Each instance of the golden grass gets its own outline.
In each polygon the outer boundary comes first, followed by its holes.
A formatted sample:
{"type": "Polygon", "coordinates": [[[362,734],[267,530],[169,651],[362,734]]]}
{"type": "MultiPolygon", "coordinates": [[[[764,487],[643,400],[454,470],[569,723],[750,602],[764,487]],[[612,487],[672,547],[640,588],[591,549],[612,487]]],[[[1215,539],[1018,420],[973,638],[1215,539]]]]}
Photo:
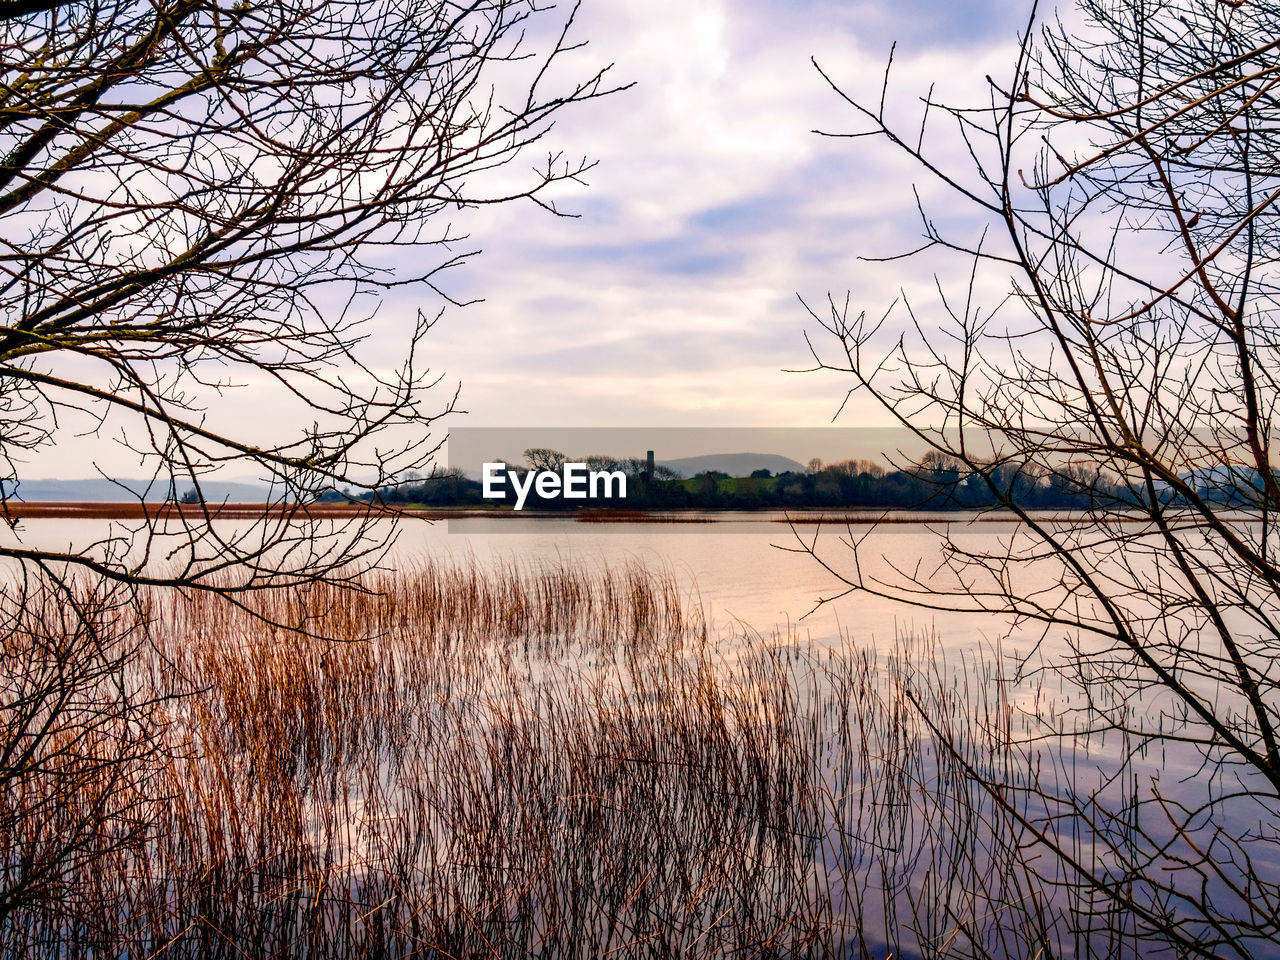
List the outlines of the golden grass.
{"type": "MultiPolygon", "coordinates": [[[[158,748],[124,756],[132,796],[124,814],[100,815],[90,780],[61,798],[57,816],[119,837],[68,863],[53,888],[2,903],[4,956],[235,957],[797,957],[1001,953],[1034,957],[1052,934],[1052,910],[1020,858],[1012,829],[949,762],[904,698],[905,670],[937,652],[927,639],[906,644],[887,660],[847,642],[826,647],[752,634],[713,637],[670,577],[644,570],[423,565],[367,582],[373,595],[322,588],[263,596],[259,612],[280,622],[305,609],[332,639],[323,641],[272,628],[215,598],[152,595],[143,603],[146,641],[113,674],[137,702],[153,695],[162,712],[133,734],[158,748]]],[[[972,756],[1013,776],[1000,686],[962,674],[938,686],[939,717],[960,737],[975,710],[997,736],[973,741],[972,756]]],[[[10,775],[6,823],[23,823],[16,790],[48,779],[10,775]]],[[[11,855],[52,856],[18,831],[3,836],[11,855]]]]}

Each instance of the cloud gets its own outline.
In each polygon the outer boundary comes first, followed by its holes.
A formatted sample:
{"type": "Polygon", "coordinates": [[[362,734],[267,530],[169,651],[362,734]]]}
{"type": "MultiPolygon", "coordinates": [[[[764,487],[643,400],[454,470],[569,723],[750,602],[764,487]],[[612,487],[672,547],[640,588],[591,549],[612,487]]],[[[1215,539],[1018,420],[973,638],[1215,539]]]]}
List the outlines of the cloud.
{"type": "MultiPolygon", "coordinates": [[[[576,219],[556,218],[532,204],[487,207],[458,214],[453,229],[470,235],[452,250],[483,249],[483,256],[437,278],[449,296],[485,302],[448,312],[427,343],[432,367],[461,385],[472,426],[540,422],[579,425],[697,422],[804,426],[825,424],[843,397],[843,385],[830,377],[784,375],[782,368],[806,366],[805,314],[796,299],[852,287],[858,302],[878,311],[916,277],[902,264],[868,265],[857,257],[905,251],[918,243],[920,227],[910,188],[921,172],[881,142],[819,137],[815,127],[844,133],[859,128],[858,118],[830,89],[809,61],[815,56],[841,85],[876,100],[890,41],[900,39],[887,108],[915,124],[921,97],[936,78],[960,101],[982,96],[985,72],[1007,69],[1011,44],[1020,25],[996,2],[780,0],[595,0],[584,5],[576,30],[590,45],[572,55],[581,75],[595,64],[613,62],[617,81],[637,81],[633,90],[565,113],[539,148],[598,159],[585,187],[560,187],[554,199],[576,219]]],[[[401,291],[388,296],[369,327],[371,362],[391,369],[417,309],[432,313],[441,304],[428,295],[401,291]]],[[[532,150],[498,178],[524,177],[540,157],[532,150]]],[[[261,401],[248,395],[224,401],[227,410],[251,412],[261,401]]],[[[931,187],[925,196],[943,218],[955,204],[931,187]]]]}
{"type": "MultiPolygon", "coordinates": [[[[543,418],[551,424],[681,422],[691,414],[720,422],[818,424],[827,422],[845,392],[831,379],[783,374],[811,362],[803,336],[806,317],[795,296],[820,297],[829,289],[854,288],[856,303],[879,312],[913,279],[906,264],[866,264],[857,257],[902,252],[919,245],[920,224],[910,186],[922,172],[884,143],[816,137],[815,126],[846,132],[858,121],[813,69],[808,57],[818,54],[842,84],[878,96],[884,61],[868,52],[864,16],[851,14],[847,5],[815,3],[794,6],[759,0],[741,4],[706,3],[690,18],[681,3],[611,3],[594,24],[593,45],[639,86],[613,101],[598,104],[563,123],[556,135],[601,161],[588,191],[565,200],[581,217],[564,221],[513,208],[488,210],[472,230],[487,250],[452,290],[487,301],[445,321],[436,345],[442,363],[463,382],[463,400],[477,423],[503,424],[543,418]]],[[[953,93],[972,99],[984,90],[983,74],[1007,62],[1007,45],[988,42],[1008,24],[988,18],[960,37],[950,26],[958,13],[933,21],[933,33],[913,26],[917,52],[898,53],[888,106],[914,125],[929,78],[964,78],[953,93]]],[[[944,222],[953,203],[931,186],[924,193],[944,222]]],[[[960,221],[951,224],[976,236],[981,227],[960,221]]],[[[890,23],[887,4],[878,15],[890,23]]]]}

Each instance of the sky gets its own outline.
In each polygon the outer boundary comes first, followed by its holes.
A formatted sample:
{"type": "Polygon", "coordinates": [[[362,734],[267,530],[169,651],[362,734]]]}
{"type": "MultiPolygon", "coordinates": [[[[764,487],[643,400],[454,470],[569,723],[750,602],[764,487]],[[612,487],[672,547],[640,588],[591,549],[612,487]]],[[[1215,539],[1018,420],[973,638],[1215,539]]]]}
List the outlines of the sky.
{"type": "MultiPolygon", "coordinates": [[[[927,312],[932,270],[965,272],[965,262],[870,264],[858,257],[903,252],[919,244],[920,226],[912,190],[917,183],[932,213],[945,219],[956,209],[906,158],[876,140],[823,138],[814,129],[846,133],[866,128],[813,67],[812,57],[852,96],[876,100],[891,44],[898,43],[886,104],[909,130],[919,123],[920,97],[935,83],[940,99],[980,103],[987,74],[1007,76],[1025,12],[983,0],[584,0],[572,36],[589,42],[566,65],[580,76],[611,62],[613,81],[633,88],[562,113],[543,147],[596,161],[584,184],[558,190],[554,199],[573,218],[557,218],[531,203],[489,207],[464,215],[455,226],[471,238],[456,248],[482,252],[440,281],[451,298],[483,301],[447,311],[426,342],[431,369],[442,376],[441,401],[460,383],[458,426],[658,426],[816,427],[831,423],[850,384],[839,376],[783,372],[812,365],[804,332],[816,330],[797,297],[820,305],[829,292],[877,315],[905,288],[916,292],[927,312]]],[[[60,445],[31,465],[27,477],[83,477],[101,470],[121,477],[138,473],[100,440],[60,445]]],[[[402,344],[397,334],[419,308],[433,314],[440,304],[417,292],[388,295],[369,328],[390,369],[402,344]]],[[[249,388],[220,399],[217,417],[244,423],[263,418],[265,400],[249,388]]],[[[857,399],[836,422],[843,427],[887,424],[888,415],[857,399]]],[[[533,152],[501,175],[517,175],[539,159],[533,152]]],[[[975,238],[982,225],[959,218],[956,229],[975,238]]]]}
{"type": "MultiPolygon", "coordinates": [[[[576,219],[557,219],[530,205],[490,209],[467,226],[483,255],[443,283],[458,297],[484,297],[484,303],[448,313],[430,337],[431,353],[450,380],[459,380],[469,425],[818,426],[831,422],[847,385],[837,376],[782,372],[811,365],[803,331],[812,327],[797,297],[820,304],[829,290],[879,314],[905,285],[917,282],[919,265],[866,264],[857,258],[918,247],[920,231],[911,184],[925,181],[907,159],[871,140],[828,139],[812,132],[865,129],[812,66],[811,56],[854,95],[877,95],[890,45],[898,41],[889,100],[909,129],[918,123],[919,98],[933,81],[957,99],[981,97],[986,73],[1008,72],[1021,23],[1005,4],[932,0],[885,2],[784,2],[780,0],[587,0],[579,17],[578,35],[589,40],[582,62],[613,62],[615,79],[635,88],[564,115],[548,140],[557,149],[598,160],[585,188],[561,191],[560,202],[576,219]]],[[[849,412],[854,423],[888,419],[865,405],[849,412]]],[[[935,195],[942,216],[951,199],[935,195]]]]}

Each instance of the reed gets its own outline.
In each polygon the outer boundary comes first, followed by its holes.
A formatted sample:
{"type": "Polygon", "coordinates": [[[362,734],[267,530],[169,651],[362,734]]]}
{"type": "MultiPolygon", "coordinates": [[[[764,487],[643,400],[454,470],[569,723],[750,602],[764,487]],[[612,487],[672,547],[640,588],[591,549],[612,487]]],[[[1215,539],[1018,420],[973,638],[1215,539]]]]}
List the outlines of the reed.
{"type": "MultiPolygon", "coordinates": [[[[1107,955],[1127,935],[1118,921],[1084,938],[1068,921],[1080,904],[1029,867],[1024,838],[945,748],[1015,784],[1029,776],[1002,678],[978,663],[943,664],[935,637],[906,638],[882,654],[846,639],[831,645],[745,632],[713,634],[671,576],[642,569],[423,564],[367,580],[368,593],[318,587],[261,595],[252,613],[207,596],[151,595],[142,604],[103,606],[93,616],[130,644],[107,673],[80,688],[84,717],[103,697],[157,705],[142,725],[114,720],[113,736],[129,750],[104,750],[105,737],[80,744],[76,757],[103,759],[42,809],[41,818],[91,835],[80,855],[63,858],[24,821],[23,797],[42,781],[11,763],[3,786],[9,875],[0,935],[4,956],[239,957],[834,957],[1107,955]],[[23,857],[49,860],[43,887],[18,887],[23,857]],[[270,627],[263,621],[293,622],[302,610],[328,640],[270,627]],[[935,725],[921,721],[922,696],[935,725]]],[[[49,624],[29,623],[7,641],[6,657],[18,657],[49,624]]]]}

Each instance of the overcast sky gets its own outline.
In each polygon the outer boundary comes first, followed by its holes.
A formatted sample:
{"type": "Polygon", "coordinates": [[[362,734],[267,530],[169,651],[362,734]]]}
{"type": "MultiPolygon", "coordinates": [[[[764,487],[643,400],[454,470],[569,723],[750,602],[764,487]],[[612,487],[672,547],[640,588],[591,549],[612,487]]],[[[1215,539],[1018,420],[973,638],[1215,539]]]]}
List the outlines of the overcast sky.
{"type": "MultiPolygon", "coordinates": [[[[909,129],[918,120],[918,99],[934,81],[956,99],[980,97],[986,73],[1007,75],[1022,16],[1010,17],[1008,4],[935,0],[844,2],[776,0],[586,0],[578,33],[591,42],[582,60],[613,62],[617,81],[636,81],[635,88],[566,115],[549,138],[556,148],[598,159],[587,188],[563,192],[564,206],[579,218],[559,221],[530,206],[493,209],[469,226],[484,255],[444,282],[451,292],[487,302],[448,314],[431,339],[438,366],[461,383],[463,403],[476,425],[697,425],[816,426],[830,421],[844,392],[838,377],[782,373],[808,363],[800,294],[813,301],[852,288],[855,301],[878,313],[919,267],[863,264],[856,258],[917,247],[920,227],[910,188],[920,175],[907,159],[869,140],[824,140],[814,128],[843,132],[864,128],[809,63],[813,56],[854,94],[876,96],[891,43],[899,41],[890,94],[909,129]]],[[[934,212],[945,215],[948,198],[937,196],[934,212]]]]}
{"type": "MultiPolygon", "coordinates": [[[[812,56],[853,95],[875,100],[891,43],[898,42],[888,106],[908,128],[918,122],[919,98],[935,81],[941,98],[974,103],[984,94],[984,75],[1007,76],[1025,11],[985,0],[584,0],[575,33],[590,45],[573,56],[581,72],[612,61],[614,80],[634,88],[562,115],[545,146],[598,161],[585,186],[561,191],[559,201],[576,219],[556,219],[532,204],[486,208],[460,222],[483,253],[441,281],[452,296],[485,302],[448,311],[429,339],[431,367],[462,388],[463,426],[819,426],[830,422],[848,385],[836,377],[781,372],[810,363],[805,344],[806,317],[796,295],[819,303],[830,290],[878,314],[901,287],[932,283],[917,264],[866,264],[857,257],[905,251],[920,241],[911,185],[922,179],[909,160],[873,140],[822,139],[813,128],[845,133],[866,128],[813,69],[812,56]]],[[[90,458],[117,476],[138,472],[89,438],[59,447],[32,465],[26,476],[91,476],[90,458]]],[[[431,313],[439,305],[419,296],[387,299],[371,328],[390,362],[400,345],[395,333],[419,306],[431,313]]],[[[219,415],[262,420],[267,401],[248,389],[218,402],[219,415]]],[[[884,415],[856,403],[839,422],[844,426],[886,423],[884,415]]],[[[932,212],[945,218],[954,201],[927,188],[932,212]]]]}

